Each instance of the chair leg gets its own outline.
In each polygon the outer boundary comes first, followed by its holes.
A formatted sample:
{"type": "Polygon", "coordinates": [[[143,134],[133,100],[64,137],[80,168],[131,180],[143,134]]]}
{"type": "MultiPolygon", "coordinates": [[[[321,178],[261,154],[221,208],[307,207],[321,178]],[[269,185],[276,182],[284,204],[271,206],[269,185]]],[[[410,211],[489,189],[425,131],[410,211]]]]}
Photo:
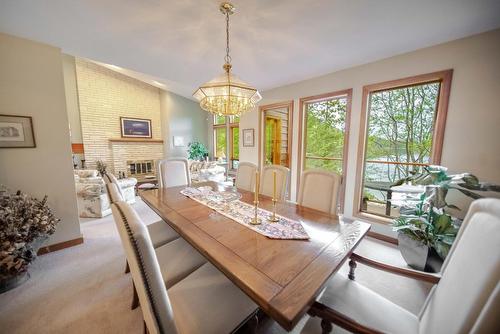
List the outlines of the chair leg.
{"type": "Polygon", "coordinates": [[[139,305],[139,301],[137,293],[134,282],[133,284],[133,298],[131,308],[132,310],[136,309],[139,305]]]}
{"type": "Polygon", "coordinates": [[[130,268],[127,259],[126,261],[125,274],[129,273],[130,272],[130,268]]]}
{"type": "Polygon", "coordinates": [[[352,259],[350,259],[349,264],[350,269],[349,270],[348,278],[351,280],[355,280],[355,270],[357,266],[357,263],[352,259]]]}
{"type": "Polygon", "coordinates": [[[149,332],[146,325],[145,321],[143,319],[144,330],[144,334],[148,334],[149,332]]]}

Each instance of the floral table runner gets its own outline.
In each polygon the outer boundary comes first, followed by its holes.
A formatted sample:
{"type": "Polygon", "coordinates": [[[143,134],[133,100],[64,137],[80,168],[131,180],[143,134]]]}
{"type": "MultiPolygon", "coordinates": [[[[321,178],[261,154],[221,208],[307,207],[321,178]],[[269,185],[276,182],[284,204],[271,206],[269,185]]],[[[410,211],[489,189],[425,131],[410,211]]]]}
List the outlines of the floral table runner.
{"type": "Polygon", "coordinates": [[[181,190],[181,193],[227,217],[261,234],[274,239],[299,239],[304,240],[309,239],[309,236],[300,222],[278,215],[279,222],[270,222],[266,219],[271,216],[273,212],[259,208],[258,211],[258,219],[261,224],[252,226],[251,222],[254,218],[255,210],[254,206],[238,200],[233,201],[228,203],[223,201],[217,200],[217,192],[207,189],[200,190],[200,189],[189,187],[181,190]]]}

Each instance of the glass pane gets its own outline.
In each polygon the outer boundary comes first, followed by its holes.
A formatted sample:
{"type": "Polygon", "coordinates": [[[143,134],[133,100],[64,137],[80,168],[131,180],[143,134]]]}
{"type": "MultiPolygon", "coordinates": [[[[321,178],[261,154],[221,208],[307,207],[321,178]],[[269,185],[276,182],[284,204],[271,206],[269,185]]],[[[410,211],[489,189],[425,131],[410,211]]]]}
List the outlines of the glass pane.
{"type": "Polygon", "coordinates": [[[230,123],[239,123],[240,119],[240,116],[234,115],[235,116],[231,116],[230,119],[230,123]]]}
{"type": "Polygon", "coordinates": [[[370,93],[369,100],[368,130],[364,168],[364,184],[362,198],[362,211],[384,216],[399,217],[399,204],[408,194],[392,189],[392,185],[397,181],[410,175],[411,172],[420,172],[423,165],[431,163],[431,151],[435,116],[440,86],[439,82],[370,93]]]}
{"type": "Polygon", "coordinates": [[[226,157],[226,128],[218,128],[214,130],[215,146],[215,157],[217,158],[221,158],[225,159],[226,157]]]}
{"type": "Polygon", "coordinates": [[[214,116],[214,125],[216,125],[225,124],[226,118],[225,116],[215,115],[214,116]]]}
{"type": "Polygon", "coordinates": [[[239,127],[233,127],[231,128],[232,132],[232,159],[239,159],[239,127]]]}
{"type": "Polygon", "coordinates": [[[305,169],[312,168],[318,168],[342,174],[343,151],[344,149],[345,122],[347,107],[347,97],[341,97],[328,100],[310,103],[306,104],[306,126],[305,149],[305,169]]]}
{"type": "Polygon", "coordinates": [[[288,127],[289,121],[289,109],[285,107],[283,108],[270,109],[264,111],[264,154],[265,164],[270,164],[281,165],[289,168],[289,131],[288,127]]]}

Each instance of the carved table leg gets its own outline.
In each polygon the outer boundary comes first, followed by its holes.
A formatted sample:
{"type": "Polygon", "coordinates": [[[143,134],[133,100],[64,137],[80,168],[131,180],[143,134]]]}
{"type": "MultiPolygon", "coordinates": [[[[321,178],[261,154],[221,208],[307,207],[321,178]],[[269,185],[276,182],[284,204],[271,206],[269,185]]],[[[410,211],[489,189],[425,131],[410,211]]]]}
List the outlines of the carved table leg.
{"type": "Polygon", "coordinates": [[[357,266],[356,262],[352,259],[350,259],[349,264],[350,269],[349,271],[348,278],[351,280],[355,280],[355,270],[357,266]]]}
{"type": "Polygon", "coordinates": [[[139,305],[139,301],[137,293],[134,282],[133,284],[133,298],[131,308],[132,310],[136,309],[139,305]]]}
{"type": "Polygon", "coordinates": [[[322,319],[321,322],[322,334],[328,334],[333,330],[333,326],[332,326],[331,322],[327,321],[326,319],[322,319]]]}

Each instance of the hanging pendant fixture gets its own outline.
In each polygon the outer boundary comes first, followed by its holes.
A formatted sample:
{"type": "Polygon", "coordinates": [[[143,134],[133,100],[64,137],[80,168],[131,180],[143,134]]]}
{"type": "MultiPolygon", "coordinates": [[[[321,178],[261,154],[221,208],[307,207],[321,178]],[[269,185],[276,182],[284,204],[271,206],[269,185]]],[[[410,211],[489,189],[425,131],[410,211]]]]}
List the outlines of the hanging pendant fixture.
{"type": "Polygon", "coordinates": [[[231,58],[229,54],[229,15],[234,14],[235,8],[231,3],[225,2],[220,5],[220,11],[226,16],[226,49],[225,64],[223,65],[224,73],[219,76],[200,86],[193,95],[199,102],[202,109],[214,114],[224,116],[240,115],[248,111],[254,107],[256,103],[262,99],[260,94],[257,89],[247,84],[231,73],[232,66],[231,63],[231,58]]]}

